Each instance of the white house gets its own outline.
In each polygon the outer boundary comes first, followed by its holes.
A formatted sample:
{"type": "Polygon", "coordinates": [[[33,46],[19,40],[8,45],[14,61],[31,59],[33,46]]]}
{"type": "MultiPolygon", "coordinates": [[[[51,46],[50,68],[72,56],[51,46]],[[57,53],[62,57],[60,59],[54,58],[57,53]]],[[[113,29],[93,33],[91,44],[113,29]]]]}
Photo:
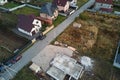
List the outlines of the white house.
{"type": "Polygon", "coordinates": [[[19,31],[27,35],[32,36],[35,34],[37,34],[42,26],[41,25],[41,21],[35,18],[37,17],[31,15],[25,16],[27,15],[19,15],[18,18],[18,22],[17,27],[19,31]]]}
{"type": "Polygon", "coordinates": [[[68,0],[71,7],[72,6],[76,6],[77,4],[77,0],[68,0]]]}
{"type": "Polygon", "coordinates": [[[0,0],[0,5],[3,5],[9,1],[6,0],[0,0]]]}
{"type": "Polygon", "coordinates": [[[95,7],[94,8],[95,10],[99,10],[108,12],[112,12],[113,0],[96,0],[95,3],[95,7]]]}

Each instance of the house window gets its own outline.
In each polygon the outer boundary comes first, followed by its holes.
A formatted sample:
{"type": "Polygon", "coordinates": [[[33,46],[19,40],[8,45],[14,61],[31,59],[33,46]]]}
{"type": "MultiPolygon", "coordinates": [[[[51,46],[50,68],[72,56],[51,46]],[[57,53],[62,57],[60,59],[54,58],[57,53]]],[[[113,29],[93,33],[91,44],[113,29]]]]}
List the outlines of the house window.
{"type": "Polygon", "coordinates": [[[35,33],[35,31],[33,31],[32,34],[33,36],[35,33]]]}
{"type": "Polygon", "coordinates": [[[36,21],[36,25],[37,24],[40,22],[36,21]]]}

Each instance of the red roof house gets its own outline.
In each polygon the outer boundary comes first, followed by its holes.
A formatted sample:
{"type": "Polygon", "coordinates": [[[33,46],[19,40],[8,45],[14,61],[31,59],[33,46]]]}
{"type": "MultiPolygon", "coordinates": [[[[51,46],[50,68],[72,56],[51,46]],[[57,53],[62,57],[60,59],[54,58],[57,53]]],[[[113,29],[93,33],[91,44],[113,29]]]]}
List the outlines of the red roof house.
{"type": "Polygon", "coordinates": [[[36,18],[35,16],[31,15],[22,15],[22,14],[18,16],[18,22],[17,27],[19,31],[27,35],[32,36],[35,34],[37,34],[42,26],[41,25],[41,21],[37,19],[36,18]]]}
{"type": "Polygon", "coordinates": [[[109,4],[113,4],[113,0],[96,0],[96,2],[100,3],[109,4]]]}
{"type": "Polygon", "coordinates": [[[64,11],[65,12],[69,9],[69,5],[70,5],[68,0],[53,0],[53,4],[56,5],[59,11],[64,11]]]}
{"type": "Polygon", "coordinates": [[[97,10],[108,12],[112,12],[113,0],[96,0],[94,9],[97,10]]]}

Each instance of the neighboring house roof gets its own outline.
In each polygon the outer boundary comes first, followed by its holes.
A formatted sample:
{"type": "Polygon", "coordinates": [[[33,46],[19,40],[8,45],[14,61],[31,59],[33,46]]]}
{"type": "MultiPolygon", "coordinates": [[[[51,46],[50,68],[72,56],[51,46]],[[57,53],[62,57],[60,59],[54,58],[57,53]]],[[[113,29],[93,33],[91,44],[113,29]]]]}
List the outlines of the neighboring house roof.
{"type": "Polygon", "coordinates": [[[45,4],[41,7],[41,11],[39,12],[44,13],[45,13],[49,15],[49,16],[53,16],[54,11],[56,10],[57,6],[56,6],[51,3],[47,3],[45,4]]]}
{"type": "Polygon", "coordinates": [[[113,0],[96,0],[96,2],[109,4],[113,4],[113,0]]]}
{"type": "Polygon", "coordinates": [[[17,27],[23,29],[28,32],[30,32],[33,27],[33,24],[32,23],[35,18],[35,16],[31,15],[25,16],[27,15],[22,15],[22,14],[18,16],[18,22],[17,27]]]}
{"type": "Polygon", "coordinates": [[[113,9],[111,8],[102,8],[99,10],[110,12],[112,12],[113,9]]]}
{"type": "Polygon", "coordinates": [[[53,0],[53,4],[60,6],[65,6],[68,0],[53,0]]]}

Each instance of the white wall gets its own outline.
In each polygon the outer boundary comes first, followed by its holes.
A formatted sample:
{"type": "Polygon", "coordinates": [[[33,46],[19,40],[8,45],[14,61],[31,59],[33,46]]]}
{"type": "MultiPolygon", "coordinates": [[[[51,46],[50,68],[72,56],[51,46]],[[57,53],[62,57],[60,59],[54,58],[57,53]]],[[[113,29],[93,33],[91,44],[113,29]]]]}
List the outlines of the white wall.
{"type": "Polygon", "coordinates": [[[32,33],[26,31],[20,28],[18,28],[19,31],[30,36],[32,36],[32,33]]]}
{"type": "Polygon", "coordinates": [[[7,4],[7,0],[0,0],[0,5],[4,5],[6,2],[7,4]]]}

